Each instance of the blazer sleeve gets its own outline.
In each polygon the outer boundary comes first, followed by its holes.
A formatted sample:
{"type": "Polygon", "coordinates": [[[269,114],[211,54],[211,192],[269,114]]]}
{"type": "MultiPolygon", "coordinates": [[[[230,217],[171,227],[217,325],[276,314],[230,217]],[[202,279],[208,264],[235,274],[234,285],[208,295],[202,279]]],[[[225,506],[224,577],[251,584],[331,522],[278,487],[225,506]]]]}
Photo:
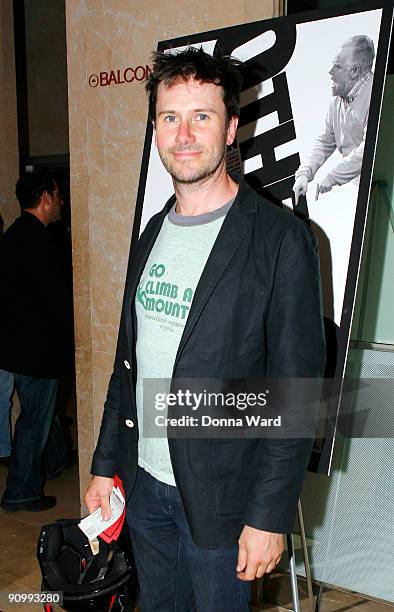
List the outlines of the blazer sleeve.
{"type": "Polygon", "coordinates": [[[112,478],[116,472],[117,458],[117,450],[119,446],[119,413],[120,391],[120,378],[119,369],[117,366],[117,359],[115,359],[114,369],[110,379],[104,409],[99,436],[94,454],[92,459],[91,472],[94,475],[103,476],[112,478]]]}
{"type": "MultiPolygon", "coordinates": [[[[282,239],[277,257],[273,287],[266,324],[267,360],[267,377],[280,379],[321,378],[324,372],[325,350],[318,251],[316,239],[307,226],[294,219],[295,223],[282,239]]],[[[288,533],[292,531],[297,504],[313,444],[313,437],[289,438],[261,439],[259,443],[260,461],[254,484],[247,505],[245,523],[258,529],[279,533],[288,533]]],[[[282,386],[286,389],[286,380],[282,386]]]]}
{"type": "Polygon", "coordinates": [[[334,129],[333,115],[334,103],[334,99],[330,105],[328,113],[326,118],[324,131],[316,138],[313,148],[307,160],[301,164],[295,174],[296,179],[302,175],[306,176],[309,182],[313,180],[317,171],[334,152],[337,147],[334,129]]]}
{"type": "Polygon", "coordinates": [[[113,477],[116,471],[118,463],[119,441],[119,428],[121,393],[121,372],[123,368],[123,355],[127,354],[125,348],[127,345],[127,333],[126,316],[128,288],[130,283],[130,278],[132,274],[131,257],[130,253],[127,272],[117,344],[113,371],[109,383],[98,440],[92,461],[91,474],[108,477],[113,477]]]}

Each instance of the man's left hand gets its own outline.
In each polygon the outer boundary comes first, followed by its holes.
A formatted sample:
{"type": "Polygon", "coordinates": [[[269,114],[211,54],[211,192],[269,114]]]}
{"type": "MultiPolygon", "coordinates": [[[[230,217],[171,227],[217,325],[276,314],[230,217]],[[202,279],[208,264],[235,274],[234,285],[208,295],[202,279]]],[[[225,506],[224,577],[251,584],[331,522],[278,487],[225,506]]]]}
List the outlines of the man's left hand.
{"type": "Polygon", "coordinates": [[[245,581],[251,581],[273,571],[280,560],[284,549],[284,538],[283,534],[273,533],[261,530],[245,525],[239,539],[239,548],[237,568],[236,568],[238,579],[245,581]]]}
{"type": "Polygon", "coordinates": [[[330,180],[326,177],[321,182],[317,184],[315,196],[315,201],[317,201],[320,193],[325,193],[331,191],[331,190],[333,186],[330,180]]]}

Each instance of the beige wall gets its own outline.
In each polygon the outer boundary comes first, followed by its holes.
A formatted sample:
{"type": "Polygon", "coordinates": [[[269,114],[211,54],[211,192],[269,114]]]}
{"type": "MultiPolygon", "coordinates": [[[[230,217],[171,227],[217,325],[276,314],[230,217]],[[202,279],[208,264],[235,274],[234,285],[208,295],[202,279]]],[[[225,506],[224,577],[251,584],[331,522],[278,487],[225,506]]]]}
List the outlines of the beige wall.
{"type": "Polygon", "coordinates": [[[151,0],[66,0],[69,107],[72,219],[78,420],[81,490],[85,490],[89,474],[91,457],[99,430],[108,381],[112,368],[140,168],[147,113],[146,99],[142,83],[89,87],[89,77],[107,71],[147,65],[158,41],[175,37],[271,17],[279,13],[279,2],[272,0],[172,0],[161,3],[151,0]]]}
{"type": "Polygon", "coordinates": [[[15,184],[18,177],[18,151],[16,97],[15,70],[14,47],[13,16],[12,0],[1,0],[0,5],[0,212],[5,222],[6,229],[19,214],[20,210],[14,195],[15,184]]]}

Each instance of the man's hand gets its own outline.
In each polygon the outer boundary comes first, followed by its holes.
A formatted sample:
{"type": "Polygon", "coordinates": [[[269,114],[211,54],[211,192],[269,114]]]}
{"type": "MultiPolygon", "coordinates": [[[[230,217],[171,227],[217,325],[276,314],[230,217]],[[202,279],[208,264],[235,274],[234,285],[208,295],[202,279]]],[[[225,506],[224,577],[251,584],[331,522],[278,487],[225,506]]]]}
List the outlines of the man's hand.
{"type": "Polygon", "coordinates": [[[307,192],[308,186],[308,180],[306,176],[302,175],[300,175],[295,181],[294,185],[293,186],[293,190],[295,194],[295,205],[297,205],[300,194],[301,195],[305,196],[307,192]]]}
{"type": "Polygon", "coordinates": [[[236,569],[238,578],[243,581],[251,581],[273,571],[280,560],[284,549],[284,535],[264,531],[245,525],[242,531],[239,541],[239,548],[237,568],[236,569]]]}
{"type": "Polygon", "coordinates": [[[330,180],[326,177],[321,182],[317,184],[315,197],[315,201],[317,201],[320,193],[325,193],[331,191],[331,190],[333,186],[330,180]]]}
{"type": "Polygon", "coordinates": [[[85,495],[85,503],[88,509],[89,513],[91,513],[101,506],[101,512],[103,520],[107,520],[111,517],[110,496],[113,490],[114,483],[114,479],[100,476],[93,476],[85,495]]]}

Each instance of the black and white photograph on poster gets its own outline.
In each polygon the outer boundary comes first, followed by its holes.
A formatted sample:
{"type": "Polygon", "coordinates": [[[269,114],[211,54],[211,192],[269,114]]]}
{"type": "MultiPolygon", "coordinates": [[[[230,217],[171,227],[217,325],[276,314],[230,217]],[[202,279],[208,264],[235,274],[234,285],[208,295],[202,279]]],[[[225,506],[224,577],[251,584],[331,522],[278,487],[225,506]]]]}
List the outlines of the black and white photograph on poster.
{"type": "MultiPolygon", "coordinates": [[[[314,232],[319,244],[326,332],[328,349],[326,375],[340,381],[344,374],[367,209],[392,21],[392,8],[382,1],[345,9],[331,9],[250,23],[161,42],[157,49],[171,53],[189,46],[201,47],[209,54],[223,53],[231,55],[244,63],[244,81],[241,93],[241,109],[236,143],[228,153],[228,169],[241,173],[255,190],[305,220],[314,232]]],[[[162,165],[154,142],[152,125],[148,121],[132,242],[137,239],[149,220],[173,193],[172,181],[162,165]]],[[[310,468],[320,472],[329,472],[334,435],[331,430],[327,445],[318,445],[310,468]]],[[[328,409],[334,430],[340,395],[340,389],[328,409]]]]}

